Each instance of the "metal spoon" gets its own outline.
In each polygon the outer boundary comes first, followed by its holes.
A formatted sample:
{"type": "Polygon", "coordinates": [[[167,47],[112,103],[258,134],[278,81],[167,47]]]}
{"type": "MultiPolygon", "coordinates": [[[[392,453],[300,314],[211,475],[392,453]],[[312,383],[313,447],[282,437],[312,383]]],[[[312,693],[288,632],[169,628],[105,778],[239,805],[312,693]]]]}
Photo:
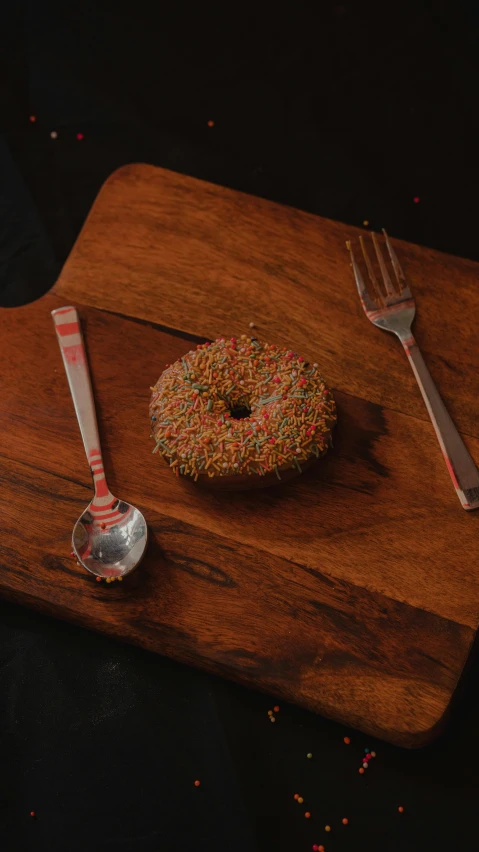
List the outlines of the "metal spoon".
{"type": "Polygon", "coordinates": [[[114,497],[109,490],[105,477],[92,390],[78,313],[74,307],[65,307],[51,311],[78,421],[94,484],[94,497],[75,525],[72,537],[73,550],[80,563],[91,573],[104,578],[122,577],[134,570],[144,555],[147,543],[147,525],[141,512],[133,506],[114,497]]]}

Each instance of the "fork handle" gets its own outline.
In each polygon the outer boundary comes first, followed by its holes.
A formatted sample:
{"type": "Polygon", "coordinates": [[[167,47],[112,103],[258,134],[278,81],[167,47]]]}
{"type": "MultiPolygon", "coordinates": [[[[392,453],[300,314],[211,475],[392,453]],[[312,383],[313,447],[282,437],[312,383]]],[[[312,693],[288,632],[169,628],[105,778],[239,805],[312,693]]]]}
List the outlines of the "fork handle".
{"type": "Polygon", "coordinates": [[[416,342],[411,335],[399,335],[406,352],[420,389],[434,428],[450,475],[463,509],[471,510],[479,507],[479,472],[448,412],[437,389],[426,365],[416,342]]]}

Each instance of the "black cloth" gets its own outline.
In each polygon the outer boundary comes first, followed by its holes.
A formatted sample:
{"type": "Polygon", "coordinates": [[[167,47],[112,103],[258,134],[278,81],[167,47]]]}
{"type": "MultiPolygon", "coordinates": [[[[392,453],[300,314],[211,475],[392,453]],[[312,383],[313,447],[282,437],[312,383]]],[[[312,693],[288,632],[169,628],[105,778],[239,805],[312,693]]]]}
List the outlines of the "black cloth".
{"type": "MultiPolygon", "coordinates": [[[[0,144],[0,305],[20,304],[45,293],[68,254],[103,179],[124,162],[148,161],[355,224],[385,225],[394,236],[477,258],[477,225],[470,206],[476,180],[477,7],[471,3],[406,3],[385,9],[384,4],[331,3],[296,5],[294,13],[260,6],[231,6],[122,4],[89,0],[73,5],[49,0],[6,4],[0,42],[3,139],[0,144]]],[[[476,813],[478,786],[476,768],[479,664],[476,657],[466,674],[447,730],[435,744],[414,753],[396,749],[283,703],[273,725],[266,712],[277,701],[153,655],[0,602],[0,848],[6,852],[174,852],[186,849],[296,852],[324,842],[327,852],[367,849],[371,852],[477,852],[479,841],[476,813]],[[378,753],[364,777],[357,773],[365,747],[378,753]],[[292,799],[296,791],[305,798],[302,806],[292,799]]]]}
{"type": "Polygon", "coordinates": [[[4,138],[0,135],[0,306],[7,307],[27,303],[42,295],[50,288],[59,267],[46,232],[26,186],[14,164],[4,138]]]}

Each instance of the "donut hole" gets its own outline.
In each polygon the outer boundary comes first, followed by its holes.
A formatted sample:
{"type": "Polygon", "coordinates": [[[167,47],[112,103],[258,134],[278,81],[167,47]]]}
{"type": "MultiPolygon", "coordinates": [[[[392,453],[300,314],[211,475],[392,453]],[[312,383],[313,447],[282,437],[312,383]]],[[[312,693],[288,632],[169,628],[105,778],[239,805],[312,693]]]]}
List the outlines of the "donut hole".
{"type": "Polygon", "coordinates": [[[251,410],[248,406],[244,405],[239,405],[234,407],[230,408],[230,414],[233,419],[238,420],[248,419],[251,415],[251,410]]]}

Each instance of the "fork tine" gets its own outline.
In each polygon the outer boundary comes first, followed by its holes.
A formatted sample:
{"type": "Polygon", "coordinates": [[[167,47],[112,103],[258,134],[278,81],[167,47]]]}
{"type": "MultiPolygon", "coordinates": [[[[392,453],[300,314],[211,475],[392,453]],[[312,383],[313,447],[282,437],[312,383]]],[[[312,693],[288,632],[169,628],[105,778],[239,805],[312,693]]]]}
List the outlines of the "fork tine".
{"type": "Polygon", "coordinates": [[[346,246],[350,254],[352,267],[356,282],[359,295],[365,312],[375,311],[377,307],[372,300],[365,285],[363,277],[359,267],[356,262],[353,252],[351,243],[348,239],[346,242],[346,246]]]}
{"type": "Polygon", "coordinates": [[[377,241],[375,233],[371,233],[373,243],[380,268],[387,296],[393,298],[397,296],[396,292],[394,290],[384,259],[382,251],[377,241]]]}
{"type": "Polygon", "coordinates": [[[368,253],[362,236],[360,236],[359,240],[363,256],[367,269],[368,274],[373,288],[375,298],[378,300],[381,305],[384,304],[384,299],[377,279],[368,253]]]}
{"type": "Polygon", "coordinates": [[[405,283],[405,277],[397,257],[394,249],[390,241],[387,232],[383,227],[382,232],[385,238],[386,244],[398,284],[405,283]]]}
{"type": "Polygon", "coordinates": [[[385,229],[383,227],[382,232],[384,236],[391,261],[395,274],[397,282],[401,292],[407,291],[407,294],[411,295],[406,282],[406,278],[400,265],[396,254],[385,229]]]}

